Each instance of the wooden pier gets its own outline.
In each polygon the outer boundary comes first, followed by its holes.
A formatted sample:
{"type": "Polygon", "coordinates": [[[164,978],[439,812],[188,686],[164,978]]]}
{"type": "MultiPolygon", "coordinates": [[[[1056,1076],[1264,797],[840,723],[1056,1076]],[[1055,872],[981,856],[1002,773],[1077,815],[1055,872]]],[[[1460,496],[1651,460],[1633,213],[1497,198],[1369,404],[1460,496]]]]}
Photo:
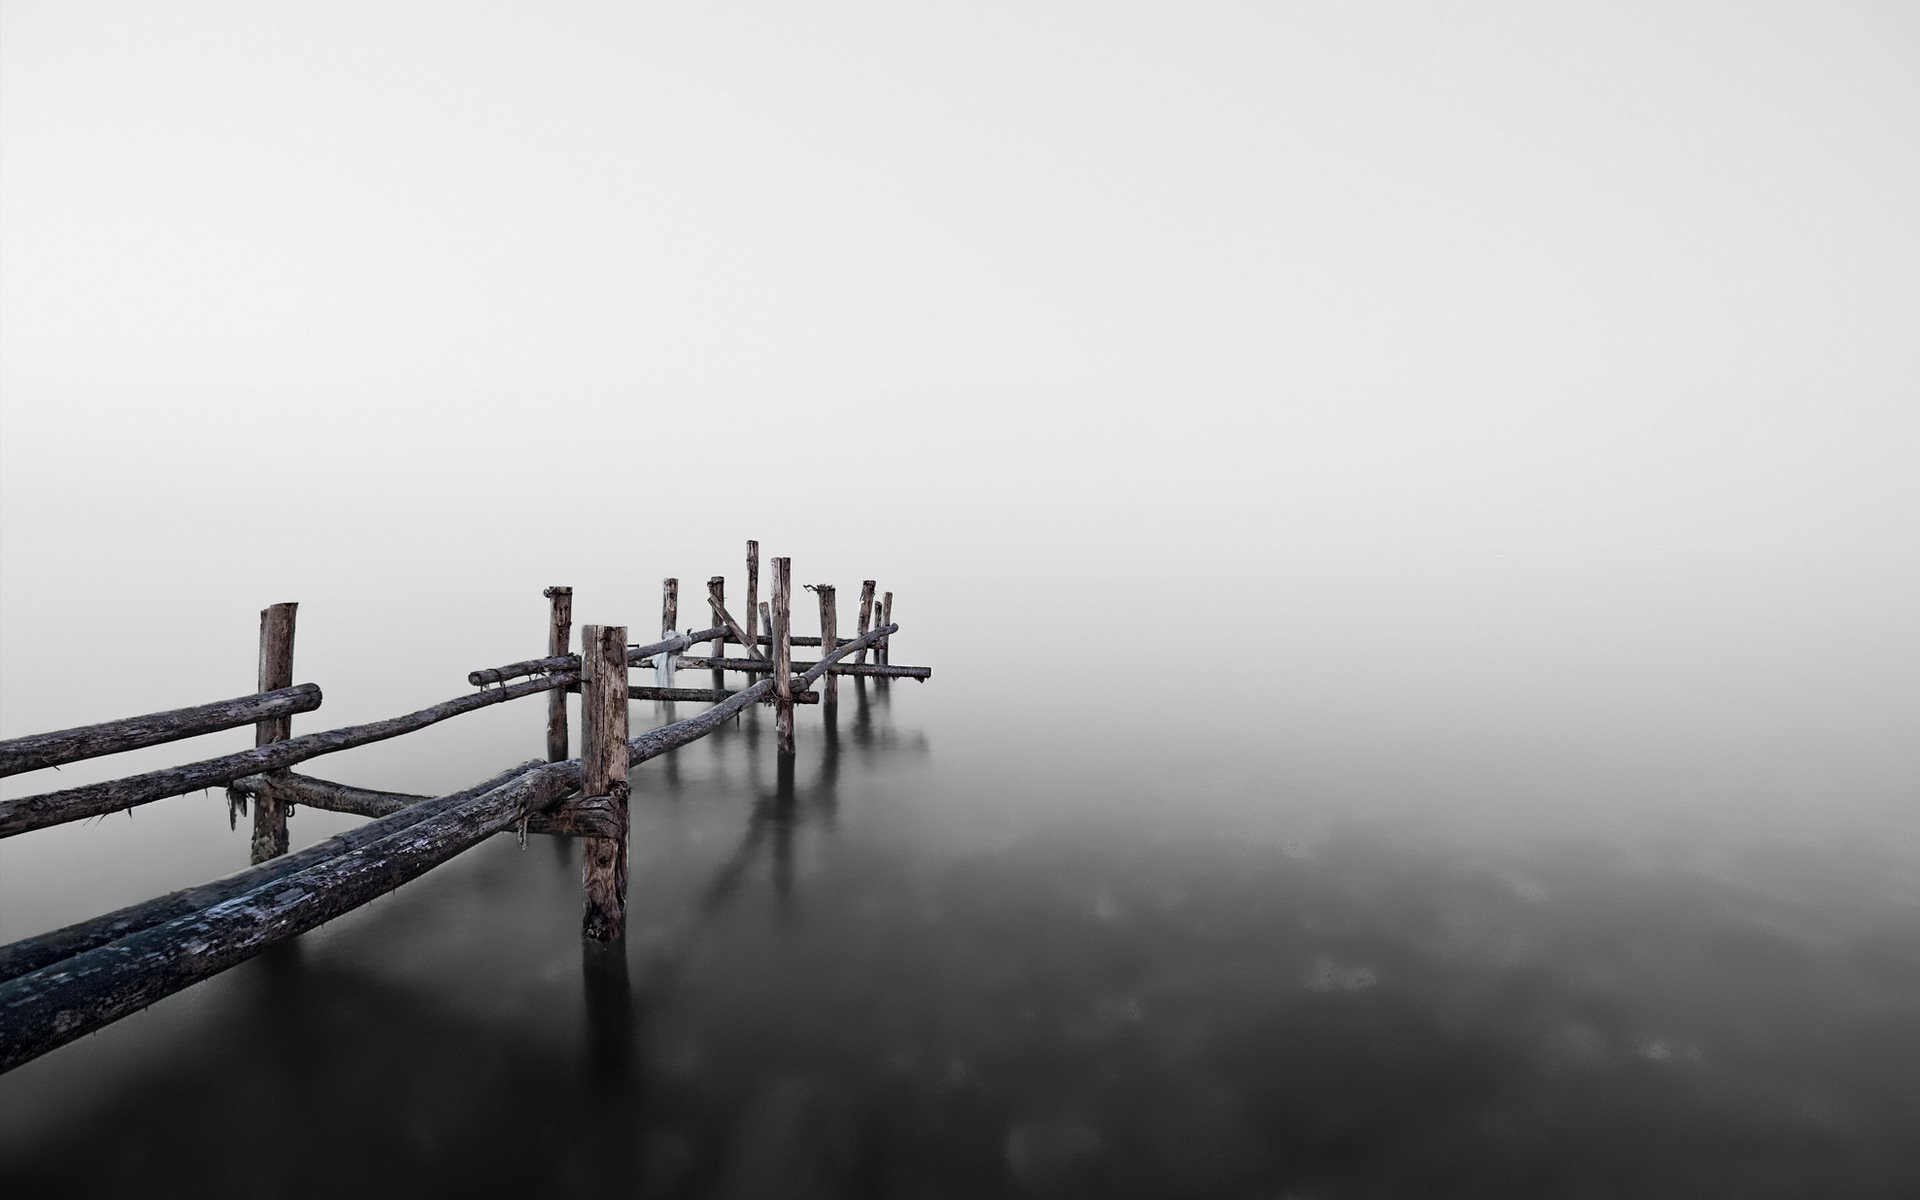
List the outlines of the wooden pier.
{"type": "Polygon", "coordinates": [[[784,764],[795,752],[794,705],[838,703],[838,676],[929,679],[930,668],[890,664],[892,592],[876,601],[874,580],[862,581],[854,638],[839,638],[833,586],[809,585],[819,598],[820,635],[794,635],[790,559],[772,558],[770,601],[759,603],[759,544],[748,541],[743,624],[726,607],[724,576],[708,579],[709,628],[678,631],[678,580],[664,580],[659,640],[632,646],[625,626],[585,625],[572,652],[572,588],[550,587],[547,655],[469,674],[473,692],[386,720],[293,737],[290,718],[320,708],[321,689],[292,681],[296,605],[276,603],[262,612],[257,693],[209,704],[0,742],[0,777],[252,724],[254,748],[115,780],[0,801],[0,839],[214,787],[226,787],[229,823],[250,812],[252,865],[232,875],[0,947],[0,1072],[10,1069],[377,898],[502,831],[584,839],[582,935],[592,942],[619,942],[626,931],[629,771],[704,736],[756,703],[774,706],[777,752],[784,764]],[[548,696],[545,759],[521,763],[460,791],[436,798],[384,792],[295,773],[289,768],[322,755],[397,737],[477,709],[537,694],[548,696]],[[289,854],[287,818],[296,805],[366,816],[369,822],[312,847],[289,854]],[[628,703],[636,698],[710,704],[696,715],[629,738],[628,703]],[[580,754],[572,757],[567,694],[581,695],[580,754]],[[712,688],[672,687],[675,670],[711,670],[712,688]],[[653,687],[628,682],[633,667],[653,668],[653,687]],[[818,646],[816,661],[794,662],[793,646],[818,646]],[[724,687],[727,672],[749,677],[740,687],[724,687]],[[683,653],[705,643],[706,656],[683,653]]]}

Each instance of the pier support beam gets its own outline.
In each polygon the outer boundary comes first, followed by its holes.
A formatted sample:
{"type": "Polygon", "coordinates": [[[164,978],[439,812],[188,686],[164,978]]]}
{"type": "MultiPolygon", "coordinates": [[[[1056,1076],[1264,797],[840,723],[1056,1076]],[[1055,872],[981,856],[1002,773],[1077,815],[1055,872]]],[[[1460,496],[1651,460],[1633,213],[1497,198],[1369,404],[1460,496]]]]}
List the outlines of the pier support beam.
{"type": "Polygon", "coordinates": [[[745,605],[745,628],[749,638],[749,650],[757,643],[756,638],[761,629],[771,633],[770,624],[763,620],[756,624],[756,617],[760,613],[758,596],[759,584],[759,544],[757,540],[749,540],[746,544],[746,561],[747,575],[745,605]]]}
{"type": "MultiPolygon", "coordinates": [[[[838,646],[837,629],[836,594],[834,586],[824,584],[814,587],[819,600],[823,653],[838,646]]],[[[823,700],[826,705],[838,705],[838,677],[830,673],[824,679],[823,700]]]]}
{"type": "Polygon", "coordinates": [[[771,631],[774,643],[773,676],[776,711],[777,750],[779,755],[791,756],[795,753],[792,687],[792,662],[790,641],[791,605],[790,558],[777,557],[772,560],[773,571],[771,613],[771,631]]]}
{"type": "MultiPolygon", "coordinates": [[[[261,612],[258,673],[258,690],[264,693],[292,686],[296,603],[273,604],[261,612]]],[[[288,851],[287,805],[280,800],[262,795],[254,801],[250,861],[257,865],[288,851]]],[[[290,737],[290,714],[261,720],[256,725],[256,747],[286,740],[290,737]]]]}
{"type": "MultiPolygon", "coordinates": [[[[548,656],[567,655],[571,636],[572,587],[554,586],[545,589],[544,594],[551,602],[548,656]]],[[[570,759],[567,700],[565,691],[554,691],[548,696],[547,758],[550,763],[570,759]]]]}
{"type": "Polygon", "coordinates": [[[626,928],[626,900],[628,876],[628,781],[629,761],[627,703],[626,627],[583,626],[581,683],[583,795],[591,801],[604,796],[608,801],[605,816],[618,827],[619,837],[589,837],[585,842],[583,877],[585,897],[583,936],[606,943],[623,939],[626,928]]]}

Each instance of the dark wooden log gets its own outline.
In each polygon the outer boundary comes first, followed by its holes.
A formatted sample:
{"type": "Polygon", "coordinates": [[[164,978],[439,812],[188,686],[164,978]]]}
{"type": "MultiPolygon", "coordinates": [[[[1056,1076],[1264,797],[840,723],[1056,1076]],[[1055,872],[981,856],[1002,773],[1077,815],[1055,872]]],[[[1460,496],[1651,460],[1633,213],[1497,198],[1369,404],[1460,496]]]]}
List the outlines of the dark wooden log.
{"type": "MultiPolygon", "coordinates": [[[[931,677],[932,668],[923,666],[860,664],[836,661],[830,667],[832,675],[887,679],[906,679],[925,680],[931,677]]],[[[688,669],[717,669],[754,674],[773,674],[774,667],[753,660],[732,658],[719,660],[698,657],[681,659],[681,665],[688,669]]],[[[792,664],[792,670],[799,671],[810,669],[816,662],[798,661],[792,664]]],[[[859,638],[841,645],[855,645],[859,638]]],[[[858,643],[871,646],[872,641],[858,643]]]]}
{"type": "MultiPolygon", "coordinates": [[[[835,588],[831,585],[822,584],[815,587],[820,606],[821,628],[821,644],[830,647],[838,645],[835,588]]],[[[825,676],[824,699],[827,704],[838,704],[838,678],[830,673],[825,676]]]]}
{"type": "MultiPolygon", "coordinates": [[[[296,603],[280,603],[261,611],[258,672],[258,691],[265,692],[292,686],[296,603]]],[[[251,861],[256,864],[286,853],[288,848],[287,807],[279,801],[269,798],[255,804],[252,811],[251,861]]],[[[277,716],[256,723],[256,747],[287,741],[290,735],[290,716],[277,716]]]]}
{"type": "MultiPolygon", "coordinates": [[[[628,691],[629,700],[706,703],[719,703],[737,694],[737,689],[715,688],[664,688],[652,686],[629,686],[628,691]]],[[[793,698],[796,704],[814,704],[820,701],[818,692],[796,692],[793,698]]],[[[568,692],[577,694],[580,688],[576,683],[568,687],[568,692]]],[[[700,658],[696,663],[708,661],[700,658]]]]}
{"type": "MultiPolygon", "coordinates": [[[[548,656],[567,656],[571,638],[572,588],[567,586],[554,586],[545,589],[544,594],[551,601],[548,656]]],[[[547,741],[547,757],[550,762],[564,761],[570,757],[567,698],[563,691],[551,691],[548,698],[547,741]]]]}
{"type": "Polygon", "coordinates": [[[668,578],[663,581],[661,635],[663,639],[673,637],[677,629],[678,578],[668,578]]]}
{"type": "MultiPolygon", "coordinates": [[[[893,624],[892,611],[894,597],[892,591],[886,591],[879,614],[875,621],[876,626],[893,624]]],[[[880,640],[875,651],[876,662],[884,666],[891,665],[890,656],[890,636],[880,640]]]]}
{"type": "Polygon", "coordinates": [[[190,913],[0,984],[0,1072],[9,1069],[251,957],[271,946],[387,893],[537,810],[548,807],[574,786],[574,776],[563,762],[538,768],[488,792],[348,852],[258,886],[205,909],[190,913]]]}
{"type": "Polygon", "coordinates": [[[772,606],[770,629],[774,638],[772,679],[777,700],[775,708],[777,753],[784,756],[792,756],[795,751],[791,677],[792,659],[790,642],[791,602],[790,558],[776,556],[772,561],[773,573],[771,602],[772,606]]]}
{"type": "MultiPolygon", "coordinates": [[[[283,773],[244,777],[232,786],[253,796],[265,792],[278,794],[283,800],[322,810],[376,818],[384,817],[416,805],[436,803],[439,798],[424,795],[397,793],[368,789],[299,774],[283,773]]],[[[562,836],[615,836],[615,827],[584,809],[577,812],[571,807],[581,801],[568,800],[548,812],[534,814],[524,826],[527,833],[562,836]]]]}
{"type": "Polygon", "coordinates": [[[0,777],[160,744],[255,723],[266,719],[313,711],[322,705],[322,692],[316,684],[309,683],[212,703],[53,732],[0,741],[0,777]]]}
{"type": "MultiPolygon", "coordinates": [[[[710,605],[717,619],[745,648],[747,653],[763,663],[767,661],[752,644],[753,635],[741,627],[725,606],[722,593],[716,585],[721,581],[717,578],[709,581],[710,593],[710,605]]],[[[714,641],[715,647],[723,647],[725,638],[714,641]]],[[[717,658],[721,655],[716,652],[713,657],[717,658]]]]}
{"type": "MultiPolygon", "coordinates": [[[[731,625],[731,618],[724,615],[724,576],[713,576],[708,579],[708,587],[711,616],[711,624],[725,628],[731,625]]],[[[725,640],[724,636],[714,638],[709,649],[710,656],[719,657],[724,654],[725,640]]]]}
{"type": "Polygon", "coordinates": [[[583,851],[583,886],[585,894],[584,937],[606,943],[624,938],[626,926],[627,863],[626,808],[628,784],[626,628],[589,625],[583,628],[581,689],[583,794],[611,797],[619,836],[588,838],[583,851]]]}
{"type": "MultiPolygon", "coordinates": [[[[577,655],[563,654],[510,664],[501,667],[471,671],[467,678],[475,686],[484,686],[533,675],[564,673],[578,674],[580,661],[577,655]]],[[[628,666],[649,666],[645,660],[656,653],[669,652],[679,653],[694,645],[726,633],[725,627],[718,627],[686,632],[653,644],[629,647],[626,651],[628,666]]]]}
{"type": "Polygon", "coordinates": [[[769,602],[761,601],[758,607],[760,623],[759,627],[768,631],[767,636],[759,636],[754,639],[756,644],[764,644],[771,648],[773,641],[771,634],[772,626],[771,608],[769,602]]]}
{"type": "MultiPolygon", "coordinates": [[[[748,540],[746,546],[746,559],[747,579],[745,600],[747,641],[746,646],[754,646],[756,635],[762,630],[770,630],[770,623],[762,619],[756,627],[756,617],[764,611],[759,608],[759,544],[757,540],[748,540]]],[[[725,652],[723,647],[713,657],[719,657],[725,652]]]]}
{"type": "Polygon", "coordinates": [[[261,773],[334,752],[396,737],[483,707],[577,683],[577,675],[558,675],[518,682],[470,694],[408,714],[370,723],[302,736],[221,757],[116,780],[0,802],[0,839],[34,829],[91,817],[230,782],[243,776],[261,773]]]}
{"type": "MultiPolygon", "coordinates": [[[[856,636],[864,636],[874,624],[872,611],[875,592],[877,585],[876,580],[863,580],[859,602],[856,636]]],[[[859,664],[866,664],[868,651],[864,649],[859,652],[855,661],[859,664]]]]}
{"type": "MultiPolygon", "coordinates": [[[[373,842],[499,786],[543,765],[536,761],[515,766],[482,783],[442,798],[412,798],[416,803],[392,810],[387,820],[358,827],[319,844],[246,869],[227,877],[181,890],[47,933],[0,947],[0,983],[140,931],[211,906],[373,842]]],[[[271,776],[273,787],[307,779],[299,775],[271,776]]],[[[245,790],[270,778],[256,775],[236,782],[245,790]]],[[[318,785],[327,781],[307,780],[318,785]]]]}

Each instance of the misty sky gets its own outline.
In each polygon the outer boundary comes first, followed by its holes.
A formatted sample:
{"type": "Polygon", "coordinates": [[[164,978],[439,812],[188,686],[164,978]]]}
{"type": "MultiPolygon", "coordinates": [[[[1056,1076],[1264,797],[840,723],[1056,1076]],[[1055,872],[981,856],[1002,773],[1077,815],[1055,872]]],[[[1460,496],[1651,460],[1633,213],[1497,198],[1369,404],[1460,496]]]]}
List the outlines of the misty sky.
{"type": "MultiPolygon", "coordinates": [[[[755,534],[848,577],[899,568],[1000,595],[1052,561],[1174,588],[1176,621],[1284,610],[1290,623],[1396,610],[1399,643],[1450,662],[1449,629],[1485,640],[1592,621],[1596,662],[1657,634],[1709,674],[1765,645],[1891,692],[1914,662],[1920,431],[1920,9],[1897,3],[655,5],[5,2],[0,15],[0,663],[15,680],[59,663],[50,628],[200,621],[247,626],[261,604],[319,594],[343,575],[420,598],[589,578],[606,511],[636,576],[734,568],[739,538],[755,534]]],[[[11,684],[7,728],[39,727],[11,684]]]]}

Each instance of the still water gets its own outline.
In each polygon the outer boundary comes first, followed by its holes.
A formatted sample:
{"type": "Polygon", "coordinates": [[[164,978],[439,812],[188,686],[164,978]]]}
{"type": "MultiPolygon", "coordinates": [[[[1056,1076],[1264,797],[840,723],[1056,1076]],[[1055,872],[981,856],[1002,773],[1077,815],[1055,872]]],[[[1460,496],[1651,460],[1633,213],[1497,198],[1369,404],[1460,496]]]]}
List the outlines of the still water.
{"type": "MultiPolygon", "coordinates": [[[[582,949],[578,845],[501,835],[385,899],[0,1078],[0,1174],[6,1195],[843,1197],[1912,1196],[1920,1176],[1920,825],[1913,817],[1910,752],[1889,749],[1906,690],[1821,691],[1810,649],[1793,692],[1845,702],[1831,728],[1806,709],[1665,661],[1663,687],[1569,652],[1484,667],[1527,631],[1510,623],[1468,645],[1479,670],[1456,669],[1434,638],[1418,673],[1396,664],[1379,622],[1300,621],[1316,640],[1270,646],[1287,676],[1243,672],[1243,659],[1142,651],[1061,653],[1059,673],[965,649],[974,635],[956,603],[894,657],[936,667],[929,684],[847,685],[838,709],[800,708],[798,758],[780,768],[767,710],[635,772],[631,932],[622,952],[582,949]]],[[[239,867],[247,845],[216,792],[15,839],[0,849],[0,935],[18,937],[239,867]]],[[[543,706],[528,700],[327,761],[314,773],[398,790],[449,791],[541,751],[543,706]]],[[[409,697],[355,693],[372,671],[332,650],[324,606],[306,628],[305,677],[341,682],[307,730],[389,714],[459,690],[408,675],[409,697]]],[[[302,809],[292,823],[296,847],[346,828],[354,818],[302,809]]],[[[244,676],[249,628],[237,622],[217,658],[244,676]]],[[[63,783],[156,764],[129,759],[63,771],[63,783]]],[[[639,704],[635,730],[692,712],[639,704]]],[[[205,679],[182,700],[237,690],[205,679]]],[[[1864,652],[1843,673],[1871,676],[1864,652]]]]}

